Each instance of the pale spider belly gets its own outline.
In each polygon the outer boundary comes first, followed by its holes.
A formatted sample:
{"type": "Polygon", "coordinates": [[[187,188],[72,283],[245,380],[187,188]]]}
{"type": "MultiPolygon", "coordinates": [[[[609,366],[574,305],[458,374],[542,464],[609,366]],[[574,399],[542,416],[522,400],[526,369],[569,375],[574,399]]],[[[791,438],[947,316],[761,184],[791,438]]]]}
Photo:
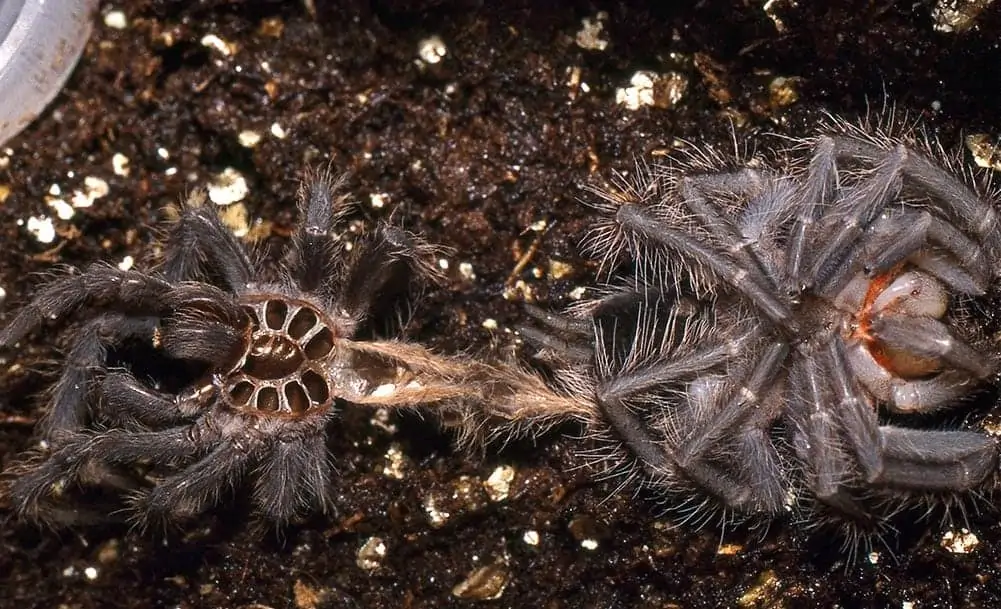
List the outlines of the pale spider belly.
{"type": "Polygon", "coordinates": [[[245,353],[232,372],[225,377],[222,392],[232,407],[248,412],[275,413],[298,417],[331,408],[333,394],[326,375],[327,364],[336,352],[332,320],[306,301],[271,295],[262,295],[247,300],[244,304],[252,320],[249,342],[245,353]]]}
{"type": "Polygon", "coordinates": [[[851,312],[840,330],[846,347],[846,358],[852,370],[871,396],[894,410],[904,411],[916,408],[922,398],[914,383],[909,382],[933,377],[942,371],[943,362],[936,358],[894,348],[880,339],[878,327],[887,320],[905,321],[916,318],[943,319],[948,311],[949,295],[942,283],[929,274],[903,265],[899,265],[885,273],[870,277],[860,273],[839,293],[835,305],[840,311],[851,312]]]}

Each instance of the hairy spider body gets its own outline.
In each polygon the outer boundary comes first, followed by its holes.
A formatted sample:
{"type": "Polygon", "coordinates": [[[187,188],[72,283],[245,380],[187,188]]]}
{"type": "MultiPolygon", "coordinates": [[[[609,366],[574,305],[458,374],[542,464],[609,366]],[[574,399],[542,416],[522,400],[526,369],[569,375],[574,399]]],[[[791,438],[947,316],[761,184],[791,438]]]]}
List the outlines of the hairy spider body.
{"type": "Polygon", "coordinates": [[[812,522],[835,519],[853,534],[881,531],[888,516],[914,498],[949,500],[994,489],[999,461],[998,440],[978,429],[923,428],[921,414],[954,411],[997,374],[996,349],[974,322],[975,304],[1001,272],[1001,232],[995,196],[979,193],[917,148],[917,142],[838,123],[831,133],[808,140],[809,162],[782,159],[780,171],[753,164],[729,169],[710,153],[696,152],[684,163],[653,167],[641,165],[630,179],[618,179],[611,188],[590,187],[596,198],[586,201],[600,217],[586,244],[611,272],[631,261],[633,282],[573,308],[565,319],[533,312],[548,330],[524,329],[526,338],[544,348],[565,393],[592,395],[591,430],[611,442],[615,462],[656,490],[682,500],[674,506],[696,519],[706,517],[711,504],[734,516],[776,518],[789,512],[812,522]]]}
{"type": "Polygon", "coordinates": [[[55,384],[49,410],[40,428],[47,446],[9,471],[10,502],[22,516],[56,524],[70,524],[87,520],[66,506],[65,490],[78,486],[113,486],[133,496],[129,514],[138,523],[181,519],[202,513],[249,478],[254,482],[251,500],[262,517],[280,525],[315,510],[331,510],[333,468],[326,444],[327,428],[343,402],[392,407],[451,404],[477,398],[494,370],[462,359],[437,356],[419,345],[378,337],[380,329],[392,326],[370,313],[399,311],[416,280],[432,275],[435,249],[404,230],[383,224],[355,239],[350,249],[338,231],[348,205],[326,173],[309,176],[301,193],[301,222],[274,278],[257,265],[200,194],[190,198],[177,212],[164,244],[162,265],[154,272],[126,271],[100,263],[46,284],[0,333],[0,347],[8,349],[49,318],[62,318],[76,312],[86,320],[72,344],[65,368],[55,384]],[[189,373],[175,386],[140,360],[150,354],[182,365],[189,373]],[[143,348],[125,358],[110,359],[124,344],[138,342],[143,348]],[[485,382],[468,386],[465,381],[479,375],[485,382]]]}

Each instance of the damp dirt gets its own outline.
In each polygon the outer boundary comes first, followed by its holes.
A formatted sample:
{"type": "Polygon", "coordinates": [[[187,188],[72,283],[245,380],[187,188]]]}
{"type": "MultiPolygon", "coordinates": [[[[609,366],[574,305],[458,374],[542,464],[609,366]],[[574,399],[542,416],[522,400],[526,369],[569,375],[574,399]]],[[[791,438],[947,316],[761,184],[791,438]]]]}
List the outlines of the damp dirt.
{"type": "MultiPolygon", "coordinates": [[[[561,307],[593,281],[595,268],[576,253],[589,216],[575,198],[585,181],[681,146],[683,141],[731,147],[730,138],[768,147],[769,134],[807,136],[826,112],[853,118],[891,102],[927,126],[950,149],[962,149],[971,134],[989,150],[1001,126],[1001,10],[987,2],[958,2],[972,17],[943,12],[935,2],[739,2],[645,3],[420,1],[136,1],[103,3],[93,37],[66,88],[38,121],[0,149],[0,324],[53,266],[103,260],[130,267],[150,257],[164,206],[203,186],[237,232],[278,249],[294,224],[297,181],[303,168],[328,165],[348,173],[360,223],[390,216],[453,250],[441,261],[449,280],[416,307],[411,332],[439,349],[511,354],[522,301],[561,307]]],[[[117,527],[50,533],[0,520],[0,606],[25,608],[276,608],[537,607],[547,609],[657,607],[990,607],[1001,600],[1001,531],[996,514],[970,514],[967,529],[918,522],[893,553],[883,547],[847,566],[837,541],[791,524],[764,531],[698,531],[658,516],[657,506],[610,481],[592,481],[575,454],[576,442],[560,433],[479,456],[453,452],[448,436],[415,417],[382,417],[349,407],[330,437],[337,465],[337,512],[276,535],[254,532],[236,507],[206,517],[181,533],[139,535],[117,527]]],[[[32,443],[31,430],[64,343],[58,334],[44,333],[26,342],[0,373],[0,457],[5,465],[32,443]]]]}

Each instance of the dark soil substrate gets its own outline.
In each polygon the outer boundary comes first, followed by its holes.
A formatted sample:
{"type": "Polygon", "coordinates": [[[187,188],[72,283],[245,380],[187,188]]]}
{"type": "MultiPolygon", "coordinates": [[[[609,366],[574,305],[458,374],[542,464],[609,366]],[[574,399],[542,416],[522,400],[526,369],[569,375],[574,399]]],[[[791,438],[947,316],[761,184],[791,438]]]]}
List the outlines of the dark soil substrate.
{"type": "MultiPolygon", "coordinates": [[[[923,122],[951,149],[961,149],[964,133],[997,134],[1001,104],[1001,11],[991,7],[964,33],[935,31],[932,2],[773,2],[741,2],[561,3],[389,0],[345,8],[339,3],[262,1],[134,1],[104,5],[94,36],[67,87],[44,116],[8,145],[0,181],[10,189],[0,205],[0,278],[7,316],[52,265],[147,257],[161,208],[230,167],[244,175],[250,190],[242,203],[270,245],[280,246],[294,221],[296,179],[303,167],[327,163],[348,171],[364,219],[396,213],[410,227],[452,248],[449,285],[423,302],[414,324],[417,336],[443,350],[503,351],[513,344],[508,329],[522,318],[517,298],[501,298],[519,256],[531,246],[539,220],[555,224],[518,278],[542,304],[563,305],[572,288],[592,281],[593,267],[578,259],[576,244],[589,219],[575,199],[580,182],[630,165],[634,156],[672,148],[678,138],[727,145],[733,123],[741,142],[765,131],[806,136],[825,112],[854,118],[887,99],[923,122]],[[676,73],[688,84],[679,100],[631,110],[615,103],[615,94],[638,69],[676,73]],[[62,221],[47,202],[83,188],[86,177],[106,180],[110,192],[62,221]],[[600,38],[611,43],[603,50],[581,48],[574,36],[605,10],[600,38]],[[28,217],[53,217],[56,238],[41,244],[26,227],[28,217]],[[437,35],[448,50],[437,64],[420,63],[418,47],[437,35]],[[103,16],[114,9],[125,12],[127,28],[112,28],[103,16]],[[255,148],[240,145],[244,130],[262,136],[255,148]],[[128,175],[113,168],[116,153],[128,157],[128,175]],[[377,192],[389,200],[382,210],[368,204],[377,192]]],[[[369,412],[349,410],[330,441],[339,467],[339,513],[277,536],[253,534],[235,512],[211,516],[184,534],[142,536],[114,528],[60,534],[0,524],[0,607],[451,607],[471,604],[452,588],[465,581],[470,597],[501,595],[485,605],[541,608],[712,607],[991,607],[1001,602],[1001,529],[986,511],[969,520],[980,544],[969,554],[950,553],[940,543],[946,529],[936,521],[905,527],[895,559],[885,550],[847,566],[836,542],[793,525],[752,532],[672,529],[651,503],[589,478],[573,454],[575,442],[557,434],[480,458],[452,452],[448,437],[413,417],[396,421],[397,431],[374,422],[369,412]],[[492,502],[480,483],[502,464],[516,470],[510,497],[492,502]],[[386,551],[371,570],[359,567],[359,550],[377,546],[380,538],[386,551]],[[398,477],[392,474],[395,454],[403,454],[398,477]]],[[[31,340],[0,375],[0,454],[5,465],[31,442],[31,425],[63,342],[45,335],[31,340]]]]}

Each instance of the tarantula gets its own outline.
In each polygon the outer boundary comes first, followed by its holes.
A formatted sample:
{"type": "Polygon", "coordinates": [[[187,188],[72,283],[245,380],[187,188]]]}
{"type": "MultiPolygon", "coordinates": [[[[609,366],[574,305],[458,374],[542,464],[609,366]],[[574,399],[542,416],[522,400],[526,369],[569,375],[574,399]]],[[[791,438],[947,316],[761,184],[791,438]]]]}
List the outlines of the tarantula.
{"type": "Polygon", "coordinates": [[[164,245],[162,265],[152,273],[99,264],[48,282],[0,333],[0,348],[8,349],[49,318],[63,318],[83,308],[87,321],[77,331],[41,429],[46,450],[16,467],[8,490],[12,504],[22,516],[55,523],[81,518],[55,501],[68,486],[96,481],[133,493],[132,516],[140,523],[158,519],[180,519],[201,513],[249,475],[253,480],[252,502],[263,517],[280,525],[313,510],[330,510],[332,466],[326,445],[326,428],[338,411],[337,402],[394,407],[455,403],[484,397],[496,384],[492,368],[458,358],[439,357],[417,344],[363,337],[378,334],[380,320],[369,315],[406,296],[414,279],[433,276],[436,249],[407,231],[383,223],[348,247],[338,230],[350,208],[336,183],[323,173],[309,176],[300,192],[301,219],[275,279],[270,279],[199,194],[189,198],[177,213],[164,245]],[[150,353],[187,372],[178,388],[167,386],[160,364],[141,366],[150,353]],[[152,483],[133,480],[141,470],[152,483]]]}
{"type": "Polygon", "coordinates": [[[996,376],[998,352],[972,318],[975,304],[1001,272],[1001,233],[995,196],[976,191],[916,148],[916,141],[841,125],[805,143],[812,152],[806,164],[785,158],[782,171],[751,165],[724,169],[707,154],[685,163],[650,167],[641,164],[631,178],[618,177],[612,188],[590,187],[594,198],[585,201],[601,216],[585,244],[611,270],[630,259],[634,279],[560,316],[532,310],[545,328],[523,328],[525,338],[543,349],[565,394],[591,396],[591,429],[613,441],[615,454],[650,487],[678,498],[690,518],[703,518],[716,510],[701,510],[707,501],[729,515],[774,518],[792,511],[814,522],[834,519],[855,534],[879,530],[907,498],[952,498],[991,489],[999,468],[999,440],[981,431],[920,427],[927,413],[949,412],[996,376]]]}

